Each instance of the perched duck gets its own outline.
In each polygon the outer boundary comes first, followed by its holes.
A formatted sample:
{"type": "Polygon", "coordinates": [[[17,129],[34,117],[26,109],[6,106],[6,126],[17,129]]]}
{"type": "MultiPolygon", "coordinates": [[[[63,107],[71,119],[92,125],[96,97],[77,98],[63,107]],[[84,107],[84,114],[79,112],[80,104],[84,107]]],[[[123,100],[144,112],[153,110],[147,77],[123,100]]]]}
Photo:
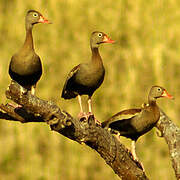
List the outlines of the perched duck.
{"type": "Polygon", "coordinates": [[[160,117],[160,111],[156,103],[157,98],[166,97],[171,99],[173,98],[163,87],[157,86],[152,86],[148,96],[148,104],[144,104],[142,108],[136,109],[129,109],[121,111],[114,115],[110,118],[102,123],[102,127],[106,127],[111,129],[111,132],[131,139],[132,141],[132,154],[135,160],[138,160],[135,150],[135,143],[139,137],[151,130],[156,124],[158,121],[160,117]]]}
{"type": "Polygon", "coordinates": [[[82,95],[88,95],[88,104],[89,114],[92,114],[92,105],[91,98],[95,90],[100,87],[104,79],[105,71],[103,64],[102,59],[99,53],[99,48],[100,44],[105,43],[113,43],[114,41],[109,38],[105,33],[97,31],[96,31],[91,34],[90,43],[90,45],[92,53],[91,61],[89,62],[80,64],[74,67],[70,72],[65,82],[61,97],[65,99],[69,99],[74,98],[78,95],[78,100],[80,107],[80,109],[79,118],[83,117],[85,114],[82,107],[81,96],[82,95]]]}
{"type": "Polygon", "coordinates": [[[39,57],[35,52],[34,48],[32,32],[33,25],[39,23],[51,23],[46,19],[44,18],[42,14],[37,11],[33,10],[29,10],[27,13],[25,20],[26,36],[25,41],[22,47],[17,53],[12,56],[9,67],[9,74],[12,80],[16,81],[16,82],[29,91],[34,95],[35,93],[35,89],[37,81],[39,80],[42,74],[42,68],[41,61],[39,57]]]}

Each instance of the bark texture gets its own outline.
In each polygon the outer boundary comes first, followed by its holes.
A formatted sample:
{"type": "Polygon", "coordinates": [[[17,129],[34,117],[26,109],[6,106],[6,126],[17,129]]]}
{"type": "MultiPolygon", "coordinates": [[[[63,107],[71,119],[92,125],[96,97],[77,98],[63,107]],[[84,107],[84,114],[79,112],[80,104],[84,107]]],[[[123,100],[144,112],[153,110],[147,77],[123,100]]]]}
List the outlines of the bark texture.
{"type": "MultiPolygon", "coordinates": [[[[56,105],[52,102],[46,101],[32,95],[28,92],[24,92],[20,91],[20,86],[16,83],[12,83],[9,87],[6,93],[7,98],[15,102],[20,106],[7,104],[6,105],[0,104],[0,119],[15,121],[20,121],[21,123],[36,122],[44,122],[48,124],[51,129],[63,135],[68,138],[77,142],[81,144],[84,144],[97,151],[99,154],[121,179],[126,180],[147,180],[148,178],[139,163],[133,160],[132,155],[124,145],[113,135],[107,130],[102,128],[100,125],[95,124],[94,116],[91,116],[87,119],[83,119],[79,120],[73,117],[67,112],[62,110],[56,105]]],[[[162,111],[162,114],[159,122],[156,127],[160,130],[168,145],[174,170],[177,178],[180,178],[180,151],[178,151],[180,148],[180,130],[162,111]]]]}
{"type": "Polygon", "coordinates": [[[159,122],[157,123],[157,127],[160,131],[161,133],[161,137],[165,137],[164,138],[168,146],[173,168],[177,179],[180,179],[180,128],[171,121],[169,117],[161,110],[161,116],[159,122]]]}

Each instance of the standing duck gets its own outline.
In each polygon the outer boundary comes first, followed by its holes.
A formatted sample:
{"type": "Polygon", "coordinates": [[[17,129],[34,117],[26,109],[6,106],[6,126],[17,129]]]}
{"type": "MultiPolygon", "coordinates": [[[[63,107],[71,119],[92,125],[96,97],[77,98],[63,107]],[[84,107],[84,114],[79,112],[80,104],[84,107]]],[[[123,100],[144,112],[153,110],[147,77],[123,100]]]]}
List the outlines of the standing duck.
{"type": "Polygon", "coordinates": [[[12,80],[16,81],[18,83],[23,87],[29,91],[31,91],[31,94],[35,95],[35,89],[37,81],[39,80],[42,74],[42,68],[41,61],[39,57],[35,52],[34,48],[32,32],[33,25],[39,23],[49,23],[49,21],[43,17],[43,15],[37,11],[33,10],[29,10],[27,13],[25,20],[26,36],[25,41],[22,47],[17,53],[12,56],[9,67],[9,74],[12,80]]]}
{"type": "Polygon", "coordinates": [[[105,43],[113,43],[114,41],[109,38],[105,33],[97,31],[96,31],[91,34],[90,43],[90,45],[92,53],[91,61],[87,63],[83,63],[76,66],[71,70],[65,82],[61,97],[65,99],[68,99],[75,98],[77,95],[80,108],[79,118],[82,118],[85,114],[83,111],[81,99],[81,95],[88,95],[88,104],[89,114],[92,114],[92,105],[91,98],[95,90],[100,87],[104,79],[105,71],[103,64],[102,59],[99,53],[99,48],[100,44],[105,43]]]}
{"type": "Polygon", "coordinates": [[[135,150],[135,143],[139,137],[151,130],[156,124],[158,121],[160,117],[160,112],[159,108],[156,103],[157,98],[166,97],[171,99],[173,98],[163,87],[157,86],[152,86],[148,96],[148,104],[144,104],[142,108],[136,109],[129,109],[121,111],[114,115],[110,118],[102,123],[102,127],[105,127],[110,128],[112,133],[118,134],[127,138],[130,138],[132,141],[132,154],[134,159],[138,161],[135,150]]]}

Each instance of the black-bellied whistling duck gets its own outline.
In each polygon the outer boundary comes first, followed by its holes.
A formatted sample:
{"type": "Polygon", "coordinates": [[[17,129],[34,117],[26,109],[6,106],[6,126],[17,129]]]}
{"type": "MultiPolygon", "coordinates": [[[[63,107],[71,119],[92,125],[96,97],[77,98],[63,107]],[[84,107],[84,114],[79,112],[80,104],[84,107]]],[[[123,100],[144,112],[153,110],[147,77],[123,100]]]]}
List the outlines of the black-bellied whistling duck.
{"type": "Polygon", "coordinates": [[[91,34],[90,43],[92,53],[92,57],[90,62],[80,64],[74,67],[69,73],[65,83],[64,86],[61,97],[65,99],[69,99],[74,98],[78,95],[78,99],[80,107],[80,111],[79,118],[83,117],[85,114],[82,107],[81,99],[81,95],[88,95],[88,104],[89,114],[92,114],[92,105],[91,98],[95,90],[100,87],[104,79],[105,71],[103,64],[102,59],[99,53],[99,48],[100,44],[105,43],[113,43],[114,41],[109,38],[105,33],[97,31],[96,31],[91,34]]]}
{"type": "Polygon", "coordinates": [[[148,104],[144,104],[142,108],[136,109],[129,109],[121,111],[114,115],[110,118],[102,123],[102,127],[105,127],[110,128],[112,133],[115,133],[120,135],[131,139],[132,141],[132,153],[134,160],[138,160],[135,149],[135,143],[139,137],[151,130],[156,124],[158,121],[160,117],[160,112],[159,108],[156,103],[157,98],[166,97],[171,99],[173,98],[163,87],[157,86],[152,86],[148,96],[148,104]]]}
{"type": "Polygon", "coordinates": [[[35,92],[35,89],[37,81],[39,80],[42,74],[42,68],[41,61],[39,57],[35,52],[34,48],[32,32],[33,25],[39,23],[51,23],[46,19],[44,18],[42,14],[37,11],[33,10],[29,10],[27,13],[25,20],[26,36],[25,41],[22,47],[17,53],[12,56],[9,67],[9,74],[12,80],[16,81],[16,82],[29,91],[29,89],[34,96],[35,92]]]}

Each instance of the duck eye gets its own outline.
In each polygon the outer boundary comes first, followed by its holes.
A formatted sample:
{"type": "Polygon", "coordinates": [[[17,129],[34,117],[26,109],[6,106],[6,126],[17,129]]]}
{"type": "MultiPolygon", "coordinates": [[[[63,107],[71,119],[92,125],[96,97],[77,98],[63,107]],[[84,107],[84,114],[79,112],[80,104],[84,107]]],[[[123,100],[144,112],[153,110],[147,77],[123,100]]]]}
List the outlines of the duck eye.
{"type": "Polygon", "coordinates": [[[161,88],[158,88],[158,91],[161,91],[161,88]]]}
{"type": "Polygon", "coordinates": [[[102,37],[102,33],[99,33],[98,36],[101,37],[102,37]]]}
{"type": "Polygon", "coordinates": [[[34,13],[33,16],[36,17],[39,15],[36,13],[34,13]]]}

